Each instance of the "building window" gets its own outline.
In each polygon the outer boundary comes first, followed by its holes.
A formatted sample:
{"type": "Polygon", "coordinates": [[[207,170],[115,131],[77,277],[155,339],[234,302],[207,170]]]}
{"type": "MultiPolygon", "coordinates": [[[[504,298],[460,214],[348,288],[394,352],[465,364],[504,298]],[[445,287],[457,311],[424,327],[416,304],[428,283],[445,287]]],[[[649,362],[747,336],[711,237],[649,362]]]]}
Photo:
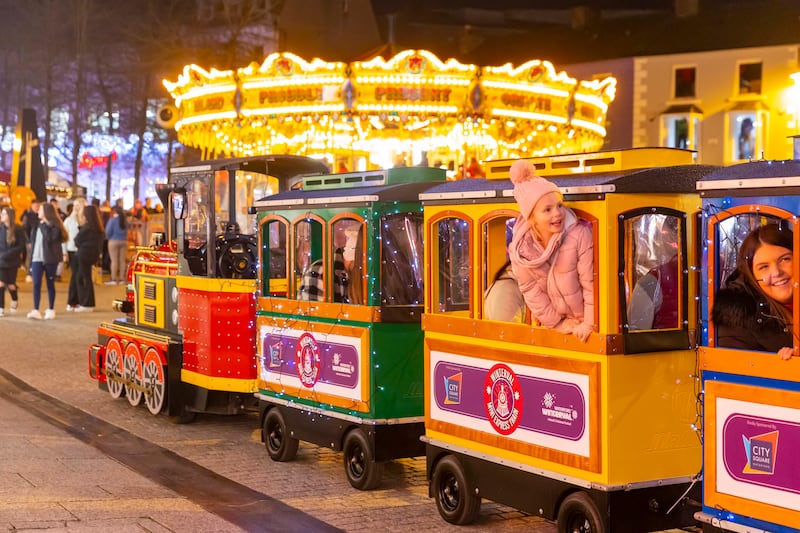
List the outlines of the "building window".
{"type": "Polygon", "coordinates": [[[739,94],[761,94],[762,76],[762,62],[755,62],[753,63],[745,63],[739,64],[739,94]]]}
{"type": "Polygon", "coordinates": [[[759,110],[736,110],[728,112],[729,150],[731,161],[745,161],[759,158],[765,147],[765,132],[766,112],[759,110]]]}
{"type": "Polygon", "coordinates": [[[696,89],[695,85],[696,81],[696,71],[695,67],[680,67],[675,69],[674,98],[694,98],[696,95],[696,89]]]}
{"type": "Polygon", "coordinates": [[[660,146],[683,149],[695,150],[699,150],[699,142],[700,126],[703,116],[703,112],[696,105],[691,104],[687,105],[675,105],[668,108],[661,114],[661,125],[660,146]]]}

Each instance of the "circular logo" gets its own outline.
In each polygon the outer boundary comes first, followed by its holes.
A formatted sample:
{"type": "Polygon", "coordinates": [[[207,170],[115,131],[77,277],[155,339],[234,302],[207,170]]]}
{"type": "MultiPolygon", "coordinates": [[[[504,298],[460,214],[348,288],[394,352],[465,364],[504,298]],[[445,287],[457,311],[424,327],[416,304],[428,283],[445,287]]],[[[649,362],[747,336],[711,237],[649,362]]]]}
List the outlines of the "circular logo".
{"type": "Polygon", "coordinates": [[[314,386],[319,376],[321,363],[319,348],[317,343],[313,336],[309,333],[303,333],[299,338],[297,343],[296,360],[298,376],[305,387],[310,388],[314,386]]]}
{"type": "Polygon", "coordinates": [[[519,425],[521,419],[522,405],[523,405],[520,386],[516,374],[505,364],[496,364],[487,372],[484,389],[484,403],[488,420],[497,432],[503,435],[508,435],[514,432],[519,425]]]}

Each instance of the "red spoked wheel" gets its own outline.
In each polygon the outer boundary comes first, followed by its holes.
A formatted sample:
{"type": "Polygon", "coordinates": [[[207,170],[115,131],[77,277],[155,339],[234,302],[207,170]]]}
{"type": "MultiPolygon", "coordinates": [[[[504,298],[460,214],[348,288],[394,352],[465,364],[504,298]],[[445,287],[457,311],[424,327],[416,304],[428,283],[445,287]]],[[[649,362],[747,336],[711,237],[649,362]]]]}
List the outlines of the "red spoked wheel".
{"type": "Polygon", "coordinates": [[[144,358],[144,362],[142,370],[142,384],[144,388],[144,401],[148,409],[152,414],[157,415],[161,412],[164,406],[166,397],[166,387],[164,367],[158,352],[155,348],[148,347],[144,358]]]}
{"type": "Polygon", "coordinates": [[[109,338],[106,345],[105,356],[104,371],[106,375],[106,382],[109,393],[113,399],[117,399],[121,397],[123,390],[122,363],[122,355],[123,353],[120,342],[117,338],[109,338]]]}
{"type": "Polygon", "coordinates": [[[133,406],[137,406],[141,403],[142,397],[142,355],[139,346],[134,342],[130,342],[125,349],[123,361],[123,372],[125,392],[129,403],[133,406]]]}

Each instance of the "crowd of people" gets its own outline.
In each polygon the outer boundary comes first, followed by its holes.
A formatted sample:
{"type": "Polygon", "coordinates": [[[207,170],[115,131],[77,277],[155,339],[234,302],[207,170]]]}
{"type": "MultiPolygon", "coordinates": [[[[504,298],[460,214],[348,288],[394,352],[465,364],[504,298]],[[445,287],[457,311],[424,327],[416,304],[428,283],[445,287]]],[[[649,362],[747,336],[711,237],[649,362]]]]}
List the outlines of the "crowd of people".
{"type": "Polygon", "coordinates": [[[18,274],[21,269],[25,270],[25,281],[32,284],[32,308],[27,314],[27,318],[50,320],[55,318],[56,281],[60,281],[65,270],[70,270],[66,312],[92,312],[96,306],[94,290],[96,268],[108,271],[111,279],[105,283],[112,285],[127,283],[127,254],[130,244],[137,245],[143,244],[143,233],[140,229],[151,214],[164,212],[160,205],[153,206],[150,199],[143,203],[138,199],[131,210],[125,211],[120,200],[112,207],[108,201],[102,203],[96,199],[90,202],[83,198],[75,198],[63,211],[57,197],[46,202],[35,199],[19,218],[12,206],[5,206],[0,209],[0,318],[6,314],[6,291],[10,298],[8,314],[16,314],[19,308],[18,274]],[[43,283],[47,292],[46,306],[41,311],[43,283]]]}

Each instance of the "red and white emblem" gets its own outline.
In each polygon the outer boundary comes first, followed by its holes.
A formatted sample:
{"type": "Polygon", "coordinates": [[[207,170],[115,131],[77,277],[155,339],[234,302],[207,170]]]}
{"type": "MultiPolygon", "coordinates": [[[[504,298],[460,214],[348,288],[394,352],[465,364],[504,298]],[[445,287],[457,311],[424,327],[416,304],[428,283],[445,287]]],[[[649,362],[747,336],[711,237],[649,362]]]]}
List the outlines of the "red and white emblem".
{"type": "Polygon", "coordinates": [[[487,372],[484,389],[484,403],[488,420],[497,432],[503,435],[508,435],[514,432],[519,425],[521,419],[522,405],[523,405],[520,386],[516,374],[505,364],[496,364],[487,372]]]}
{"type": "Polygon", "coordinates": [[[320,373],[321,361],[318,343],[311,334],[306,332],[300,336],[297,343],[296,360],[298,376],[303,385],[308,388],[312,388],[316,383],[320,373]]]}

